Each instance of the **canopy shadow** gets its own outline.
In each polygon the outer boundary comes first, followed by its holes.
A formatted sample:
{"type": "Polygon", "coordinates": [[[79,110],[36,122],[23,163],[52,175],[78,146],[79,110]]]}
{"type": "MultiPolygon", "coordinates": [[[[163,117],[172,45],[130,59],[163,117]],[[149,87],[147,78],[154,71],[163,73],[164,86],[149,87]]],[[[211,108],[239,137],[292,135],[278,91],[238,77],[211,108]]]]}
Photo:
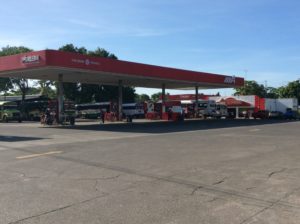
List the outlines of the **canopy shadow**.
{"type": "Polygon", "coordinates": [[[236,120],[188,120],[181,122],[167,122],[163,121],[159,122],[142,122],[122,123],[90,124],[85,125],[52,127],[50,128],[69,129],[96,131],[124,132],[131,133],[147,133],[151,134],[168,133],[184,132],[202,130],[217,129],[237,127],[253,126],[271,124],[285,123],[294,122],[298,121],[278,120],[267,120],[240,119],[236,120]]]}

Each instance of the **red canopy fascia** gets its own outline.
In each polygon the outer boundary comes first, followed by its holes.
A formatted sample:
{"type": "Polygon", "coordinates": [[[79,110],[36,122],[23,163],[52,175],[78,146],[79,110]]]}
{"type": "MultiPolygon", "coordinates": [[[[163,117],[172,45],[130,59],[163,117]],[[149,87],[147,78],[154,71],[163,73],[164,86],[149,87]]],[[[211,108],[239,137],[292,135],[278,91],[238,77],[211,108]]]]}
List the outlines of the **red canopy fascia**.
{"type": "Polygon", "coordinates": [[[84,76],[76,76],[75,72],[89,75],[89,79],[86,83],[98,83],[101,79],[100,75],[105,76],[107,82],[110,77],[115,78],[108,81],[116,84],[114,80],[121,79],[129,81],[127,85],[151,87],[157,88],[157,79],[162,83],[169,81],[174,88],[181,88],[198,86],[202,86],[216,88],[232,88],[244,85],[244,79],[240,77],[222,75],[171,68],[144,64],[112,59],[98,57],[94,57],[75,53],[66,52],[51,50],[44,50],[9,56],[0,57],[0,77],[9,76],[11,77],[15,74],[24,74],[26,78],[30,77],[30,72],[36,70],[40,71],[41,75],[36,75],[31,78],[42,79],[57,80],[56,75],[43,76],[43,72],[50,74],[55,68],[55,72],[65,71],[73,72],[73,76],[69,75],[66,80],[70,82],[85,82],[84,76]],[[143,80],[148,80],[145,84],[143,80]]]}

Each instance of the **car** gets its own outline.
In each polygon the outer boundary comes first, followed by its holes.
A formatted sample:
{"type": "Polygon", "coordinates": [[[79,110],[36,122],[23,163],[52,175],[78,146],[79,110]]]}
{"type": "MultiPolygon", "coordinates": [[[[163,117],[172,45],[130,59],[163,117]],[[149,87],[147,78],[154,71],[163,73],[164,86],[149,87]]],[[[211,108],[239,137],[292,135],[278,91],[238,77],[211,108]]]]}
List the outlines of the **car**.
{"type": "Polygon", "coordinates": [[[267,110],[260,110],[258,111],[253,113],[252,116],[254,119],[260,118],[261,119],[268,119],[269,117],[269,111],[267,110]]]}
{"type": "Polygon", "coordinates": [[[269,114],[269,118],[274,119],[281,119],[283,117],[283,113],[279,111],[271,111],[269,114]]]}
{"type": "Polygon", "coordinates": [[[292,110],[291,108],[287,108],[285,114],[284,112],[283,118],[286,119],[291,120],[296,119],[298,118],[297,113],[297,112],[292,110]]]}

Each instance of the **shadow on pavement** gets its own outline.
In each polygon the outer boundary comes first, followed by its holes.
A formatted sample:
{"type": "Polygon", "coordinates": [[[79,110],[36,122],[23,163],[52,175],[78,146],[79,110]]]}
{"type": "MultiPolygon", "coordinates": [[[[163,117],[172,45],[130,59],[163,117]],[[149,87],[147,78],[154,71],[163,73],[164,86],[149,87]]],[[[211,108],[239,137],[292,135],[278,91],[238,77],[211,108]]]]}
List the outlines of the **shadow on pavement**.
{"type": "Polygon", "coordinates": [[[16,136],[8,136],[0,135],[0,143],[1,141],[4,142],[15,142],[24,141],[28,141],[41,140],[46,138],[32,137],[16,136]]]}
{"type": "Polygon", "coordinates": [[[53,128],[66,129],[82,130],[99,131],[124,132],[137,133],[166,133],[179,132],[192,131],[214,129],[218,129],[234,127],[255,126],[260,125],[285,123],[296,122],[298,121],[276,120],[244,120],[187,120],[183,122],[164,122],[166,121],[158,122],[144,122],[122,123],[117,123],[95,124],[90,124],[82,125],[53,127],[53,128]]]}

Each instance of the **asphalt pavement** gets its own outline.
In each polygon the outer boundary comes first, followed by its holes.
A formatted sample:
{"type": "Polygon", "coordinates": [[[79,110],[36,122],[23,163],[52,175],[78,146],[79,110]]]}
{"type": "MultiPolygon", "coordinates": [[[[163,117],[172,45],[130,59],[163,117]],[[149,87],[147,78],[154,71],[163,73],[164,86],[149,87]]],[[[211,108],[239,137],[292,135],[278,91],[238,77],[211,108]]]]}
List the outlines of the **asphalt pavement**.
{"type": "Polygon", "coordinates": [[[25,224],[75,224],[79,223],[100,224],[217,224],[300,224],[300,121],[228,120],[201,120],[180,122],[136,122],[127,124],[117,123],[99,124],[99,122],[82,122],[75,126],[55,127],[42,126],[37,123],[0,123],[0,224],[20,223],[25,224]]]}

